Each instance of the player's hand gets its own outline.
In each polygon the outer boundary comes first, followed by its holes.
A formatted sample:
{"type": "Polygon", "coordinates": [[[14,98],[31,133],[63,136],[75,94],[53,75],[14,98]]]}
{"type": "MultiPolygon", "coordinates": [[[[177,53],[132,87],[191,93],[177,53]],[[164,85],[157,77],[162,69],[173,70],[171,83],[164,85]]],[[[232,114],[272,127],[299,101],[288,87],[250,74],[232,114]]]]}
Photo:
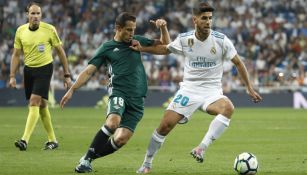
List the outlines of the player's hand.
{"type": "Polygon", "coordinates": [[[64,78],[64,86],[66,90],[67,88],[67,90],[71,87],[73,83],[72,82],[71,77],[67,77],[69,78],[64,78]]]}
{"type": "Polygon", "coordinates": [[[167,25],[167,22],[163,19],[158,19],[156,20],[152,20],[148,21],[152,24],[153,24],[158,28],[159,28],[163,27],[167,25]]]}
{"type": "Polygon", "coordinates": [[[74,91],[70,88],[62,98],[60,104],[61,108],[63,109],[65,104],[71,99],[73,92],[74,91]]]}
{"type": "Polygon", "coordinates": [[[15,88],[16,88],[16,78],[14,77],[10,77],[9,84],[10,87],[15,88]]]}
{"type": "Polygon", "coordinates": [[[250,89],[246,92],[251,96],[253,102],[256,103],[260,102],[262,99],[262,98],[254,89],[250,89]]]}
{"type": "Polygon", "coordinates": [[[131,41],[131,46],[129,46],[130,48],[136,51],[141,52],[141,48],[142,48],[141,44],[138,42],[140,41],[134,40],[131,41]]]}

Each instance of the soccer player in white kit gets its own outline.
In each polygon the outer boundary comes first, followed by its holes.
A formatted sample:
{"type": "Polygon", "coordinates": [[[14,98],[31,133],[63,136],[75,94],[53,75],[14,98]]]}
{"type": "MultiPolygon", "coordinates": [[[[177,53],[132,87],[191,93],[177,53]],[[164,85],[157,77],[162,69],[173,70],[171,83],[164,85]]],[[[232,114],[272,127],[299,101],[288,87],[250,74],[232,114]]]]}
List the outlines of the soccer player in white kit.
{"type": "Polygon", "coordinates": [[[180,88],[177,92],[173,100],[167,108],[159,126],[153,133],[142,165],[137,171],[137,173],[149,173],[151,169],[154,156],[165,140],[165,138],[177,123],[186,123],[197,109],[201,110],[215,116],[210,125],[208,130],[200,144],[191,151],[191,155],[195,158],[197,162],[203,162],[203,155],[210,144],[220,136],[229,125],[234,108],[233,104],[227,97],[223,95],[221,81],[223,73],[223,63],[228,60],[232,61],[236,67],[246,87],[248,93],[254,102],[259,102],[262,98],[253,88],[249,80],[246,68],[239,57],[235,48],[231,41],[224,34],[211,30],[212,20],[212,16],[214,8],[204,1],[195,5],[193,9],[193,21],[195,25],[195,30],[185,33],[180,34],[174,41],[167,45],[162,45],[151,47],[142,47],[139,45],[130,48],[143,52],[147,52],[155,54],[166,54],[173,53],[185,56],[185,62],[183,82],[180,83],[180,88]]]}

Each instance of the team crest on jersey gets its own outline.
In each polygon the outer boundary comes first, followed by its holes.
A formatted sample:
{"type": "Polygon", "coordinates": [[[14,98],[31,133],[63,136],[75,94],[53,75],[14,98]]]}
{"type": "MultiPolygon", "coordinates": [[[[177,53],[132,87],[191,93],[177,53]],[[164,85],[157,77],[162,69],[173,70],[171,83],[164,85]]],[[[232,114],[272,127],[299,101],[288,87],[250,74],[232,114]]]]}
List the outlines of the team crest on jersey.
{"type": "Polygon", "coordinates": [[[211,54],[215,55],[216,54],[216,50],[215,47],[212,47],[210,51],[211,54]]]}
{"type": "Polygon", "coordinates": [[[188,38],[188,40],[189,52],[192,52],[192,48],[194,44],[194,39],[192,38],[188,38]]]}

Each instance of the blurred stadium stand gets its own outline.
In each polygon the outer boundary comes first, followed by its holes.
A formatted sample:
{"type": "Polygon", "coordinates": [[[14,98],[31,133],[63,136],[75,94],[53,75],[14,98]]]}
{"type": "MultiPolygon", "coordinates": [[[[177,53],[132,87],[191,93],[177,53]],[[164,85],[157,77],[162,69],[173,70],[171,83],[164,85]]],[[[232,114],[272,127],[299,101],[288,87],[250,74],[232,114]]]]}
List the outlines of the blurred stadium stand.
{"type": "MultiPolygon", "coordinates": [[[[213,0],[209,2],[217,9],[214,15],[214,25],[213,29],[224,33],[233,40],[238,51],[244,60],[254,84],[260,87],[260,93],[268,93],[276,91],[293,91],[300,90],[307,93],[307,0],[299,0],[213,0]]],[[[113,37],[115,17],[122,11],[131,11],[137,16],[137,33],[152,38],[158,38],[159,30],[149,24],[149,19],[165,18],[168,22],[168,27],[173,40],[179,33],[193,29],[191,17],[191,7],[196,0],[88,0],[41,0],[43,17],[43,21],[53,24],[57,29],[61,39],[64,43],[64,47],[69,60],[71,73],[75,78],[85,66],[99,45],[113,37]]],[[[9,0],[11,1],[0,0],[0,88],[6,88],[8,84],[9,70],[15,32],[18,26],[26,22],[26,16],[24,10],[29,1],[9,0]]],[[[143,54],[144,64],[148,77],[150,90],[175,91],[183,76],[183,58],[174,55],[162,56],[143,54]]],[[[231,63],[226,63],[223,82],[225,92],[239,91],[244,89],[235,69],[231,63]]],[[[105,89],[107,82],[106,70],[101,69],[88,82],[84,89],[105,89]]],[[[52,84],[55,89],[63,89],[62,83],[63,73],[57,57],[55,59],[55,68],[52,84]]],[[[22,66],[16,76],[20,89],[23,85],[22,66]]]]}

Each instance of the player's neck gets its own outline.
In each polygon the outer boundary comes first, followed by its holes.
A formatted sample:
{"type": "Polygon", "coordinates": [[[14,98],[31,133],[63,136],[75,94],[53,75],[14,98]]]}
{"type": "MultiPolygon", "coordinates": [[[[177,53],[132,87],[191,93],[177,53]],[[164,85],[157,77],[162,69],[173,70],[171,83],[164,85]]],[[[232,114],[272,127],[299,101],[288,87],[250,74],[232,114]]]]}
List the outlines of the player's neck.
{"type": "Polygon", "coordinates": [[[39,27],[39,25],[32,25],[30,24],[29,26],[29,30],[32,31],[36,31],[39,27]]]}
{"type": "Polygon", "coordinates": [[[117,42],[122,42],[122,41],[121,37],[117,34],[116,33],[113,39],[117,42]]]}
{"type": "Polygon", "coordinates": [[[195,34],[196,38],[201,41],[204,41],[208,38],[209,34],[210,33],[206,34],[196,31],[195,34]]]}

